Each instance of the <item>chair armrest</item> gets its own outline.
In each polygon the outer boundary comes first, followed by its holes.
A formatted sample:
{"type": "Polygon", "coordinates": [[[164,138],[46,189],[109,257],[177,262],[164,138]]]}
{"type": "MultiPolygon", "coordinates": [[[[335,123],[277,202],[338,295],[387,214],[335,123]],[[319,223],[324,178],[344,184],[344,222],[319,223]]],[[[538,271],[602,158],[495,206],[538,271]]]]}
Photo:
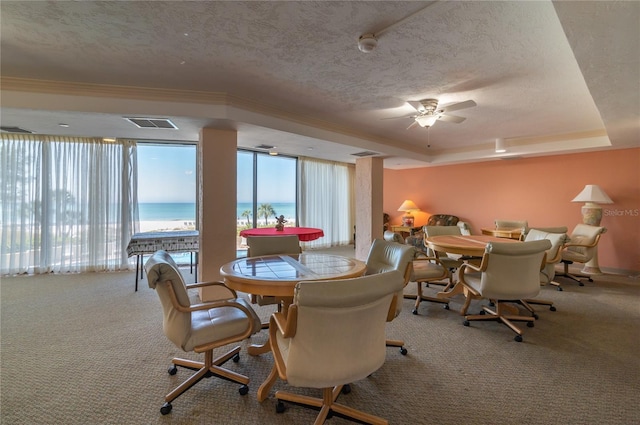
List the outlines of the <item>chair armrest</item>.
{"type": "Polygon", "coordinates": [[[220,300],[208,302],[193,304],[186,307],[180,304],[178,300],[172,285],[167,282],[169,295],[175,309],[181,312],[190,312],[222,307],[231,307],[239,309],[245,313],[249,317],[253,316],[251,312],[248,308],[234,300],[220,300]]]}
{"type": "Polygon", "coordinates": [[[272,314],[270,322],[270,326],[272,324],[276,326],[284,338],[290,338],[295,336],[297,324],[297,307],[294,305],[290,306],[286,318],[283,312],[277,312],[272,314]]]}
{"type": "Polygon", "coordinates": [[[414,259],[413,262],[417,262],[424,261],[434,262],[444,267],[440,259],[436,257],[432,256],[429,256],[423,252],[419,251],[417,251],[414,259]]]}
{"type": "Polygon", "coordinates": [[[206,287],[217,286],[222,287],[227,290],[228,290],[230,294],[229,298],[237,298],[237,294],[236,291],[226,286],[223,282],[219,281],[212,281],[210,282],[199,282],[191,284],[185,284],[187,290],[192,289],[206,287]]]}

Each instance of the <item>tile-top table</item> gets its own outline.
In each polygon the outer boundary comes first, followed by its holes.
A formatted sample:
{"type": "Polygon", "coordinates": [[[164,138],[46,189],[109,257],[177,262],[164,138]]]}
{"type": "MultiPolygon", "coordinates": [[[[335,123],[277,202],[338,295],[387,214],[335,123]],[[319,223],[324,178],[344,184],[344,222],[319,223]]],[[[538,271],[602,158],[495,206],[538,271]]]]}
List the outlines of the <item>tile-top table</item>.
{"type": "Polygon", "coordinates": [[[147,232],[134,234],[131,239],[127,247],[128,258],[136,254],[136,271],[135,292],[138,288],[138,270],[141,278],[143,273],[142,262],[144,254],[152,254],[159,250],[163,250],[169,252],[185,252],[196,253],[195,271],[197,275],[197,265],[198,261],[197,254],[199,250],[199,230],[189,230],[185,231],[147,232]]]}
{"type": "Polygon", "coordinates": [[[360,276],[366,271],[366,263],[352,258],[336,255],[305,252],[300,254],[280,255],[240,258],[222,266],[220,271],[227,285],[235,290],[252,294],[285,297],[293,297],[295,285],[298,281],[344,279],[360,276]]]}

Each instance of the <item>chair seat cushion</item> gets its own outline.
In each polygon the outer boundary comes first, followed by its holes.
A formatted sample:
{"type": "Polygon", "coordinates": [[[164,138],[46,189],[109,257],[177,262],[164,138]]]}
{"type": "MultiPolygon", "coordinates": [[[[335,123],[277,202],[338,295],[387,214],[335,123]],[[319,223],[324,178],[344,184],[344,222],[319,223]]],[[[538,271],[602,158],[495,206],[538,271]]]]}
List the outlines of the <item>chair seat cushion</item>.
{"type": "Polygon", "coordinates": [[[440,278],[445,279],[448,275],[447,270],[439,264],[428,261],[413,261],[413,271],[410,281],[427,280],[436,279],[440,278]]]}
{"type": "Polygon", "coordinates": [[[246,307],[251,313],[250,318],[240,309],[233,307],[223,307],[207,310],[195,311],[191,313],[192,331],[190,336],[181,348],[186,351],[200,351],[196,347],[209,344],[213,341],[216,341],[242,334],[246,331],[248,326],[252,326],[252,333],[255,333],[261,329],[261,320],[250,306],[246,300],[240,298],[232,300],[246,307]]]}

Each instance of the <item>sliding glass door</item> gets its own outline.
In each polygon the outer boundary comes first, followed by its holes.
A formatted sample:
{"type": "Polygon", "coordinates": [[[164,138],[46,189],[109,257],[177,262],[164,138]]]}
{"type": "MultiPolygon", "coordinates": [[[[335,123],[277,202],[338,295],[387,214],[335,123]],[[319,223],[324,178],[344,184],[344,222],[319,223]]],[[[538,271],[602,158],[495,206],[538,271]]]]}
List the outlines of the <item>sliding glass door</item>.
{"type": "MultiPolygon", "coordinates": [[[[282,215],[286,221],[285,226],[295,226],[297,222],[296,194],[297,190],[297,159],[285,156],[274,156],[257,152],[239,150],[237,157],[237,221],[238,233],[243,229],[258,227],[264,227],[275,226],[276,218],[282,215]]],[[[243,238],[237,237],[237,249],[241,251],[246,249],[243,238]]]]}

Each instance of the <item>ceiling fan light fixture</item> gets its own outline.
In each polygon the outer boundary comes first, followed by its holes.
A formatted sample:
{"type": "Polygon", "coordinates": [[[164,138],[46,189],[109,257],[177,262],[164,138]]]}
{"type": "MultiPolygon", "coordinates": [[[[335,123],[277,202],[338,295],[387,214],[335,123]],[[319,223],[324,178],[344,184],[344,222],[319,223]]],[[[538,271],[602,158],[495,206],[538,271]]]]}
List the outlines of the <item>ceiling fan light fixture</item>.
{"type": "Polygon", "coordinates": [[[359,37],[358,43],[358,47],[360,51],[364,53],[368,53],[372,51],[377,45],[377,39],[373,33],[367,33],[369,34],[364,34],[359,37]]]}
{"type": "Polygon", "coordinates": [[[422,127],[430,127],[434,125],[438,118],[438,116],[436,115],[423,115],[415,117],[415,121],[422,127]]]}
{"type": "Polygon", "coordinates": [[[496,138],[495,143],[495,152],[498,153],[504,153],[507,151],[505,146],[505,142],[503,138],[496,138]]]}

